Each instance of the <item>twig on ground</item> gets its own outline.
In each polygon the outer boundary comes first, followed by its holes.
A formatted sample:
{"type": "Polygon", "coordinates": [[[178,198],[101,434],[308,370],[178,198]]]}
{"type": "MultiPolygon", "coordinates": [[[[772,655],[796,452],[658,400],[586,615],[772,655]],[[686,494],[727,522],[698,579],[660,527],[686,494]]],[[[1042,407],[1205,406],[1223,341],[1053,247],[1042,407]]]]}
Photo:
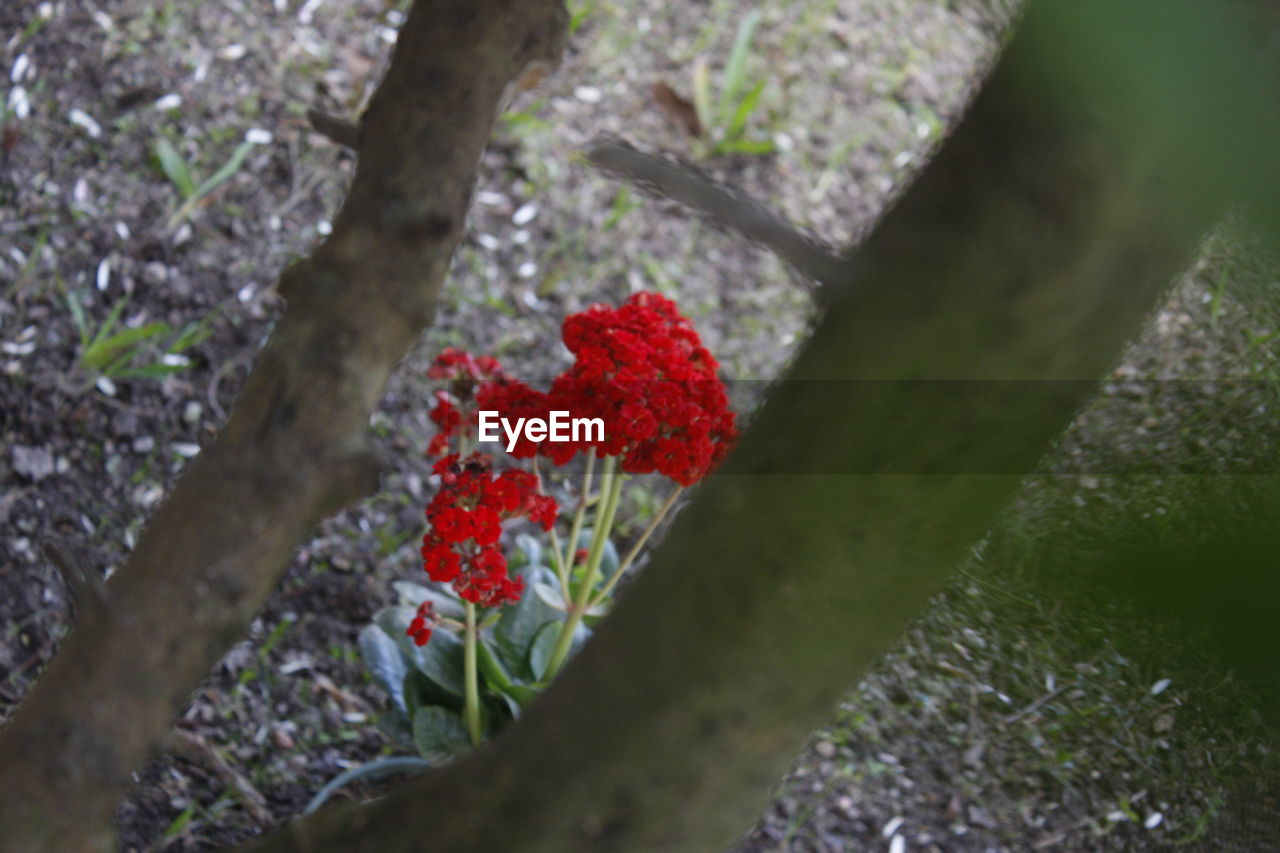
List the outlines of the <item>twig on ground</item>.
{"type": "Polygon", "coordinates": [[[237,772],[211,744],[200,735],[194,732],[177,729],[177,745],[194,760],[209,767],[232,789],[246,810],[260,826],[267,827],[275,824],[275,817],[268,808],[266,800],[246,778],[237,772]]]}

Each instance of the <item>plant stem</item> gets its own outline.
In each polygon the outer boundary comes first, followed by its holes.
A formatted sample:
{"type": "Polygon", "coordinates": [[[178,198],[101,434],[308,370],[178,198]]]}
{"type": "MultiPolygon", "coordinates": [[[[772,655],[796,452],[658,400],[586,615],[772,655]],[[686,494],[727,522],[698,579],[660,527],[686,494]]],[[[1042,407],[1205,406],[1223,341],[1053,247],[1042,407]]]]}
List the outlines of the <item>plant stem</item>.
{"type": "Polygon", "coordinates": [[[552,677],[559,672],[568,656],[574,634],[586,611],[615,515],[624,478],[621,472],[615,472],[616,457],[605,457],[601,479],[601,491],[602,501],[597,510],[587,566],[574,601],[561,628],[547,666],[547,678],[552,677]]]}
{"type": "Polygon", "coordinates": [[[567,603],[570,599],[569,569],[564,560],[559,539],[553,526],[549,532],[550,537],[551,551],[553,558],[553,566],[559,581],[561,596],[567,603]]]}
{"type": "Polygon", "coordinates": [[[684,490],[685,486],[677,486],[659,509],[605,585],[590,601],[588,609],[595,607],[603,602],[609,597],[618,581],[633,562],[648,539],[665,517],[684,490]]]}
{"type": "Polygon", "coordinates": [[[469,602],[464,602],[466,621],[464,636],[464,675],[465,693],[464,718],[473,746],[479,746],[482,739],[482,733],[480,721],[479,696],[477,670],[477,645],[478,639],[475,604],[469,602]]]}
{"type": "MultiPolygon", "coordinates": [[[[556,573],[559,582],[561,595],[564,601],[568,602],[570,598],[570,565],[566,563],[554,523],[549,531],[552,559],[552,567],[556,573]]],[[[533,460],[533,470],[537,480],[539,494],[545,494],[542,483],[537,456],[533,460]]]]}
{"type": "Polygon", "coordinates": [[[563,556],[563,563],[567,568],[566,574],[571,575],[574,564],[573,558],[581,532],[586,509],[589,499],[593,472],[596,459],[595,449],[593,447],[588,456],[584,472],[582,491],[575,514],[567,544],[567,549],[563,556]]]}

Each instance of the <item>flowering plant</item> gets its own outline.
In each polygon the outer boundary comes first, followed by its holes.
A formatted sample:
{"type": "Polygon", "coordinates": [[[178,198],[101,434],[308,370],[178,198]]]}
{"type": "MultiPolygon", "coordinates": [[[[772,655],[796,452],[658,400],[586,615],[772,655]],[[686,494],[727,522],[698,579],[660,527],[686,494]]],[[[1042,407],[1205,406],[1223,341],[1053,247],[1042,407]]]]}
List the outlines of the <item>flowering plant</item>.
{"type": "Polygon", "coordinates": [[[668,298],[648,292],[635,294],[617,309],[598,304],[565,320],[561,336],[575,361],[542,392],[514,378],[494,359],[448,348],[434,362],[427,375],[447,385],[435,393],[430,418],[440,428],[427,449],[440,487],[425,509],[428,526],[421,549],[426,583],[397,582],[400,604],[381,610],[359,639],[370,672],[387,690],[423,757],[440,758],[471,748],[518,713],[550,682],[608,609],[617,584],[684,489],[698,481],[722,459],[736,439],[735,419],[715,362],[691,324],[668,298]],[[566,412],[602,423],[600,430],[555,440],[511,432],[506,467],[472,447],[481,436],[479,412],[497,412],[510,421],[527,422],[566,412]],[[621,559],[612,540],[624,482],[629,474],[660,473],[677,484],[621,559]],[[583,455],[580,486],[564,488],[574,509],[562,521],[559,503],[548,494],[540,465],[565,466],[583,455]]]}

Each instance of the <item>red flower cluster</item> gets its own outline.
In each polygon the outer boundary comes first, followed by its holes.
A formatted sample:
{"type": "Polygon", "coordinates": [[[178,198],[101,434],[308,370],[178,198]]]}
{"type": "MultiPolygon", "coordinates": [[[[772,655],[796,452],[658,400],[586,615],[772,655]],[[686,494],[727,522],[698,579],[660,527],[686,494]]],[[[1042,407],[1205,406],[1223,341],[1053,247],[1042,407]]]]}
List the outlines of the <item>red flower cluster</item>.
{"type": "MultiPolygon", "coordinates": [[[[440,427],[427,452],[434,457],[447,452],[451,439],[474,434],[478,409],[497,410],[505,419],[547,418],[552,410],[568,411],[575,418],[601,418],[605,425],[604,440],[534,443],[521,436],[512,454],[520,459],[542,454],[561,466],[580,451],[621,457],[621,469],[629,473],[659,472],[686,486],[696,482],[721,460],[738,436],[724,385],[717,375],[718,364],[702,344],[697,332],[672,301],[654,293],[636,293],[619,308],[597,305],[564,320],[563,341],[576,360],[544,393],[512,378],[495,359],[448,347],[434,362],[427,376],[450,383],[448,389],[439,391],[429,417],[440,427]]],[[[508,576],[506,559],[498,545],[503,520],[523,516],[549,530],[554,525],[558,509],[554,500],[539,493],[536,475],[512,469],[494,477],[489,457],[474,453],[461,460],[456,453],[443,458],[434,466],[443,484],[425,511],[431,527],[422,544],[424,568],[433,581],[452,584],[460,597],[485,608],[519,600],[524,582],[508,576]]],[[[419,612],[408,632],[420,646],[426,642],[436,618],[429,609],[419,612]]]]}
{"type": "Polygon", "coordinates": [[[428,416],[440,428],[430,443],[427,452],[429,456],[440,456],[448,450],[450,439],[456,436],[468,437],[474,425],[469,420],[465,422],[462,413],[475,398],[477,387],[489,382],[508,379],[507,374],[497,360],[488,356],[474,356],[458,348],[448,347],[439,354],[427,372],[428,378],[449,381],[449,389],[435,392],[435,403],[428,416]]]}
{"type": "Polygon", "coordinates": [[[701,342],[695,329],[672,301],[656,293],[640,292],[615,309],[599,305],[565,319],[562,341],[576,357],[575,364],[553,383],[551,395],[558,408],[568,409],[577,417],[600,417],[605,423],[605,441],[595,449],[602,455],[621,455],[621,469],[630,473],[660,472],[684,486],[694,484],[722,459],[738,435],[724,385],[717,375],[718,364],[701,342]]]}
{"type": "Polygon", "coordinates": [[[533,473],[512,469],[493,476],[490,458],[474,452],[464,460],[453,454],[440,459],[433,468],[441,479],[441,487],[425,510],[431,529],[424,537],[421,551],[425,571],[434,582],[452,583],[458,595],[465,600],[486,607],[518,601],[523,590],[523,580],[509,578],[506,558],[497,544],[501,534],[501,523],[509,518],[525,517],[549,530],[557,518],[558,507],[554,499],[539,493],[537,479],[533,473]]]}
{"type": "Polygon", "coordinates": [[[655,293],[637,293],[619,308],[596,305],[564,321],[563,342],[576,357],[573,366],[557,377],[546,395],[508,377],[482,385],[476,394],[478,408],[499,410],[505,418],[546,417],[552,409],[570,412],[573,417],[601,418],[605,425],[604,441],[534,443],[521,437],[512,454],[521,459],[540,453],[561,466],[577,453],[593,448],[602,456],[622,456],[622,470],[635,475],[658,471],[686,487],[698,481],[722,459],[738,436],[723,383],[716,374],[719,365],[672,301],[655,293]]]}
{"type": "Polygon", "coordinates": [[[427,644],[434,629],[438,623],[438,617],[434,610],[434,603],[428,599],[420,605],[414,618],[407,629],[406,634],[414,639],[415,645],[422,646],[427,644]]]}

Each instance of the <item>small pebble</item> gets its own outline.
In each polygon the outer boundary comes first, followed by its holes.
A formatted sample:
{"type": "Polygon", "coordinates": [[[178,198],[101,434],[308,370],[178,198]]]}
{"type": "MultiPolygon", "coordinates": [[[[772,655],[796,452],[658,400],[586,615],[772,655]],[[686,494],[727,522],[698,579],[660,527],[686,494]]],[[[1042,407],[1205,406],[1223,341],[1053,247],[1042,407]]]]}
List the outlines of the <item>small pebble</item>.
{"type": "Polygon", "coordinates": [[[512,216],[512,221],[515,225],[520,226],[526,225],[536,217],[538,212],[538,205],[532,201],[519,207],[512,216]]]}

